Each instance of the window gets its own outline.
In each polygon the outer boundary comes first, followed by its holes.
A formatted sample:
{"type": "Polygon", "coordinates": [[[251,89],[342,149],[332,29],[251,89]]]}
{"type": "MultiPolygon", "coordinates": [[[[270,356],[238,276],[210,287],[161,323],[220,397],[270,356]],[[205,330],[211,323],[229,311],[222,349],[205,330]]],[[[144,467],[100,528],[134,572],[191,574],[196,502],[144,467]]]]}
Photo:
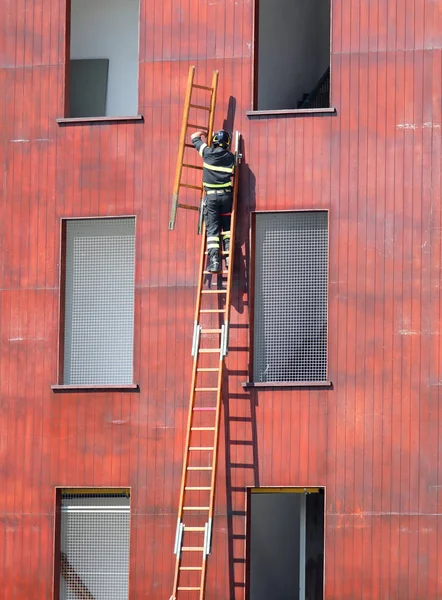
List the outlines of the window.
{"type": "Polygon", "coordinates": [[[330,0],[256,0],[255,51],[255,110],[271,110],[313,108],[325,108],[330,106],[329,88],[330,82],[330,0]]]}
{"type": "Polygon", "coordinates": [[[255,213],[253,226],[254,236],[254,280],[253,379],[254,383],[277,382],[325,382],[327,378],[327,298],[328,276],[328,211],[297,211],[284,212],[255,213]]]}
{"type": "Polygon", "coordinates": [[[96,489],[68,489],[58,490],[57,505],[56,568],[55,600],[76,600],[80,598],[90,600],[124,600],[128,598],[130,523],[130,497],[129,490],[104,490],[96,489]]]}
{"type": "Polygon", "coordinates": [[[248,502],[248,533],[247,538],[248,560],[248,600],[280,600],[288,598],[295,600],[323,600],[324,548],[324,488],[255,488],[250,491],[248,502]]]}
{"type": "Polygon", "coordinates": [[[128,385],[133,383],[134,284],[135,246],[135,218],[129,217],[105,219],[77,219],[64,221],[63,231],[64,247],[63,251],[64,299],[64,315],[62,333],[62,350],[61,363],[63,367],[62,383],[66,385],[128,385]]]}
{"type": "Polygon", "coordinates": [[[138,49],[139,27],[139,0],[70,0],[70,47],[67,52],[70,56],[68,74],[69,104],[66,117],[135,116],[138,111],[138,49]]]}

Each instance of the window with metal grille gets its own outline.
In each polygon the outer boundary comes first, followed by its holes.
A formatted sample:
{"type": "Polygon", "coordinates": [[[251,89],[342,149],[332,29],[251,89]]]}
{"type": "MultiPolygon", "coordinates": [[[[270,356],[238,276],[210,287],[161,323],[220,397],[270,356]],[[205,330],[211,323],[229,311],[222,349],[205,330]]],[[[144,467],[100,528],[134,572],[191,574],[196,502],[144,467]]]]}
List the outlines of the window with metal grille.
{"type": "Polygon", "coordinates": [[[65,259],[63,383],[70,385],[125,385],[133,383],[134,284],[135,246],[135,218],[127,218],[66,220],[65,225],[65,259]]]}
{"type": "Polygon", "coordinates": [[[325,382],[327,378],[328,220],[328,211],[261,212],[254,215],[254,284],[253,377],[255,383],[274,382],[325,382]]]}
{"type": "Polygon", "coordinates": [[[126,600],[128,596],[130,524],[130,499],[129,490],[102,491],[98,489],[79,490],[75,489],[65,489],[60,491],[59,508],[59,538],[57,542],[57,575],[59,579],[56,591],[56,600],[126,600]]]}

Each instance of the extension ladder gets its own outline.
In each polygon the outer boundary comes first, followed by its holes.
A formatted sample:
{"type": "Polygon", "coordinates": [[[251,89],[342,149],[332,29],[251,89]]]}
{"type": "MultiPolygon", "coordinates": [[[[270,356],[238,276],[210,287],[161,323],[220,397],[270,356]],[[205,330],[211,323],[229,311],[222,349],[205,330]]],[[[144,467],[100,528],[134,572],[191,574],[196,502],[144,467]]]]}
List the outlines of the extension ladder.
{"type": "Polygon", "coordinates": [[[204,131],[209,141],[212,135],[218,82],[218,70],[213,72],[211,87],[194,84],[195,66],[190,66],[189,71],[179,143],[178,154],[169,224],[169,229],[173,230],[175,226],[176,216],[178,208],[200,211],[200,215],[198,227],[198,232],[201,233],[202,218],[201,201],[203,194],[201,178],[195,182],[195,171],[202,172],[203,167],[199,164],[185,160],[186,149],[192,149],[193,153],[197,156],[193,145],[189,142],[190,130],[197,131],[204,131]],[[200,201],[199,205],[180,203],[179,199],[182,188],[199,191],[200,201]],[[199,123],[203,121],[203,125],[193,123],[199,123]]]}
{"type": "Polygon", "coordinates": [[[221,273],[215,275],[205,270],[207,255],[207,246],[204,223],[202,229],[202,239],[192,348],[193,364],[187,428],[174,552],[176,556],[173,590],[170,600],[198,599],[204,600],[208,557],[211,552],[212,526],[214,509],[222,393],[224,359],[228,351],[229,324],[238,187],[238,166],[241,158],[240,149],[240,134],[235,133],[235,172],[233,184],[233,204],[231,220],[231,239],[229,251],[221,254],[230,261],[221,273]]]}

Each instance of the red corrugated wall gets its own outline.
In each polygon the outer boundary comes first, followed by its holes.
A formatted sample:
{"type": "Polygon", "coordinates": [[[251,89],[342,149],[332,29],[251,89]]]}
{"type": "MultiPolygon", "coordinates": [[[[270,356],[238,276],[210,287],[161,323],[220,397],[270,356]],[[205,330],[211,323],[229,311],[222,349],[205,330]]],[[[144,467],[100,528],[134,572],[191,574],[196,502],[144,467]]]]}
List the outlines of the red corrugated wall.
{"type": "Polygon", "coordinates": [[[61,0],[0,0],[0,135],[1,192],[0,249],[0,597],[9,600],[52,599],[55,486],[130,486],[132,507],[130,598],[166,599],[172,590],[173,548],[190,377],[190,357],[198,248],[194,215],[180,214],[175,233],[167,229],[183,97],[189,64],[196,64],[198,81],[209,81],[212,69],[220,69],[217,127],[227,116],[230,95],[235,102],[235,126],[244,136],[245,160],[242,171],[232,323],[213,550],[209,565],[207,599],[244,598],[245,485],[326,486],[325,599],[436,600],[442,598],[442,461],[439,437],[442,433],[441,394],[441,203],[442,5],[440,0],[332,0],[331,100],[337,115],[248,119],[244,113],[251,108],[253,57],[253,0],[141,0],[139,109],[145,123],[108,123],[60,126],[55,119],[63,115],[65,6],[61,0]],[[276,389],[244,391],[248,362],[249,210],[322,208],[330,210],[329,360],[330,390],[276,389]],[[52,393],[50,385],[57,382],[60,219],[67,216],[137,215],[136,258],[135,377],[141,393],[52,393]]]}

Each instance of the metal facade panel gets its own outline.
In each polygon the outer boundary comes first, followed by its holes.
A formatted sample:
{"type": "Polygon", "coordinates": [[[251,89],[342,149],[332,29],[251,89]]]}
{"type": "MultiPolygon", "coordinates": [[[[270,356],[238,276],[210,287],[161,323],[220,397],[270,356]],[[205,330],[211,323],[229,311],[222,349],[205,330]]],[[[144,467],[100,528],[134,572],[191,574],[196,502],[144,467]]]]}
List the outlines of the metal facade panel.
{"type": "Polygon", "coordinates": [[[327,343],[328,215],[327,211],[297,211],[280,213],[262,213],[256,215],[255,249],[254,332],[254,382],[312,382],[325,381],[327,377],[327,343]]]}

